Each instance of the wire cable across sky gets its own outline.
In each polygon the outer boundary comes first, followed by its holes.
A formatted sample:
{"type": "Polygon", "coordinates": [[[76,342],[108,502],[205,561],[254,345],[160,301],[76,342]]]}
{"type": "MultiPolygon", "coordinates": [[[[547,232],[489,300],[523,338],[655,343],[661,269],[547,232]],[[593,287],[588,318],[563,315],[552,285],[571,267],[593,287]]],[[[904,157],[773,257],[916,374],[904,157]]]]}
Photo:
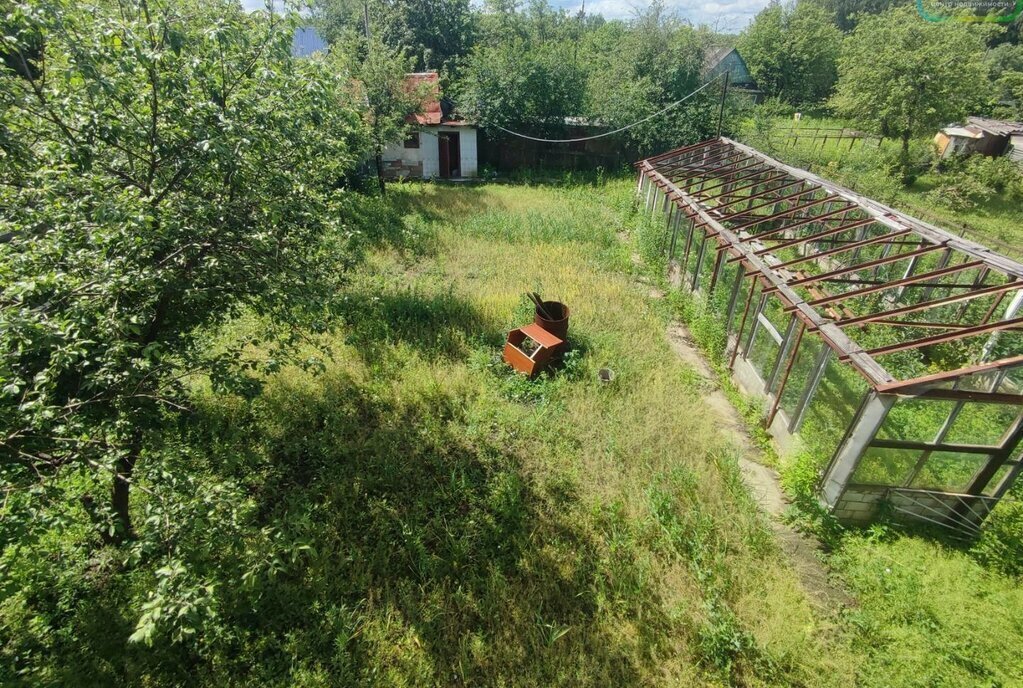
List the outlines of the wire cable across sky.
{"type": "Polygon", "coordinates": [[[611,131],[587,137],[567,139],[548,139],[535,137],[510,130],[498,125],[493,125],[498,129],[507,133],[521,138],[544,143],[575,143],[598,139],[620,133],[651,120],[680,105],[707,88],[722,77],[725,73],[723,72],[684,97],[668,105],[662,109],[638,121],[611,131]]]}

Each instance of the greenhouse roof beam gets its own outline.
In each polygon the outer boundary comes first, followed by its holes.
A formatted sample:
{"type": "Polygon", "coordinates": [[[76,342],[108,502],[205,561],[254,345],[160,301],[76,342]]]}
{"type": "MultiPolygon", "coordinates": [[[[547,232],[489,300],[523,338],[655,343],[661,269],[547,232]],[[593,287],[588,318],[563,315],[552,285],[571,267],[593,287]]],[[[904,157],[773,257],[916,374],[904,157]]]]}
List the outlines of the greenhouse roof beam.
{"type": "MultiPolygon", "coordinates": [[[[762,281],[764,293],[780,300],[783,312],[791,313],[838,355],[840,361],[851,362],[875,390],[903,389],[902,384],[873,358],[897,350],[912,350],[936,343],[1020,328],[1016,319],[987,322],[999,312],[1004,297],[1023,287],[1023,265],[982,246],[827,181],[808,172],[784,164],[740,143],[722,137],[685,147],[636,163],[641,176],[664,191],[664,212],[674,203],[700,232],[729,254],[727,263],[741,262],[743,277],[762,281]],[[865,351],[847,331],[851,325],[871,324],[903,338],[915,328],[934,331],[933,335],[865,351]],[[906,260],[922,267],[918,259],[940,250],[946,258],[917,275],[912,269],[887,281],[877,269],[906,260]],[[918,323],[901,316],[949,304],[961,304],[955,317],[929,317],[918,323]],[[871,303],[869,295],[877,295],[890,309],[864,313],[871,303]],[[934,289],[961,291],[938,299],[928,298],[934,289]],[[872,245],[881,248],[870,252],[857,261],[858,250],[872,245]],[[968,309],[973,303],[983,304],[989,315],[968,309]],[[948,280],[948,276],[967,273],[967,278],[948,280]],[[766,207],[779,212],[758,216],[766,207]]],[[[709,284],[714,284],[726,262],[718,255],[709,284]]],[[[968,374],[969,365],[950,372],[949,379],[968,374]]]]}
{"type": "MultiPolygon", "coordinates": [[[[829,250],[814,253],[775,265],[774,268],[785,267],[790,267],[798,264],[832,256],[852,250],[878,243],[886,243],[895,244],[890,240],[895,237],[902,236],[909,233],[909,229],[880,235],[866,239],[845,244],[829,250]]],[[[872,218],[867,224],[872,223],[872,218]]],[[[808,241],[814,241],[811,237],[808,241]]]]}
{"type": "Polygon", "coordinates": [[[716,186],[701,190],[694,195],[702,199],[712,199],[725,198],[738,192],[764,184],[772,183],[779,180],[785,180],[783,184],[751,195],[742,197],[726,204],[721,204],[714,206],[715,211],[736,203],[762,197],[777,190],[798,184],[805,184],[805,182],[787,180],[787,175],[777,172],[766,165],[752,174],[736,176],[736,178],[726,181],[716,186]],[[721,193],[709,194],[707,192],[739,181],[749,182],[721,193]],[[747,181],[754,178],[752,182],[747,181]]]}
{"type": "Polygon", "coordinates": [[[915,340],[888,345],[871,349],[867,353],[873,356],[888,354],[956,340],[967,337],[980,335],[1013,328],[1023,323],[1023,317],[1018,317],[975,326],[971,326],[961,329],[956,332],[944,333],[922,338],[915,340]]]}
{"type": "Polygon", "coordinates": [[[915,251],[891,255],[881,258],[819,274],[798,279],[790,282],[790,286],[799,286],[872,268],[927,254],[943,248],[941,245],[930,245],[915,251]]]}
{"type": "MultiPolygon", "coordinates": [[[[893,281],[880,283],[860,289],[829,296],[811,301],[810,305],[815,306],[831,304],[903,286],[919,283],[964,271],[983,265],[983,261],[972,261],[893,281]]],[[[961,285],[966,289],[971,285],[961,285]]]]}

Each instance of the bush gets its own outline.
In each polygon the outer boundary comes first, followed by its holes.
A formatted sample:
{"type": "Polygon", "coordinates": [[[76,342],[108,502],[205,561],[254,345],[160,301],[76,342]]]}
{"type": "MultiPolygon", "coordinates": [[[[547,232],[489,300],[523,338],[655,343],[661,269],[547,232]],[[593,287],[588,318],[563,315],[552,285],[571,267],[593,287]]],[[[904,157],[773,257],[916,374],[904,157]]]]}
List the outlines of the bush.
{"type": "Polygon", "coordinates": [[[1006,157],[991,158],[986,156],[974,155],[965,159],[964,163],[965,171],[993,192],[999,194],[1003,193],[1014,182],[1019,182],[1023,176],[1012,160],[1006,157]]]}
{"type": "Polygon", "coordinates": [[[1023,173],[1016,178],[1010,181],[1007,188],[1006,193],[1007,198],[1012,201],[1023,201],[1023,173]]]}
{"type": "Polygon", "coordinates": [[[935,166],[942,176],[942,186],[934,192],[932,196],[936,202],[954,209],[962,209],[972,207],[971,203],[982,202],[994,195],[1008,192],[1009,198],[1023,197],[1023,174],[1011,159],[1004,157],[993,158],[980,155],[972,155],[967,157],[955,157],[941,161],[935,166]],[[948,189],[953,194],[964,198],[965,202],[955,208],[956,202],[942,202],[937,191],[948,189]]]}
{"type": "Polygon", "coordinates": [[[1012,500],[1003,500],[992,513],[986,522],[980,539],[972,549],[972,553],[979,562],[1006,575],[1017,576],[1023,575],[1023,502],[1012,500]]]}
{"type": "Polygon", "coordinates": [[[764,100],[758,107],[755,114],[768,118],[775,117],[791,117],[796,111],[795,107],[777,97],[772,97],[764,100]]]}
{"type": "Polygon", "coordinates": [[[962,211],[969,210],[990,199],[993,194],[991,188],[968,172],[957,172],[943,175],[941,184],[927,194],[927,198],[936,205],[955,211],[962,211]]]}

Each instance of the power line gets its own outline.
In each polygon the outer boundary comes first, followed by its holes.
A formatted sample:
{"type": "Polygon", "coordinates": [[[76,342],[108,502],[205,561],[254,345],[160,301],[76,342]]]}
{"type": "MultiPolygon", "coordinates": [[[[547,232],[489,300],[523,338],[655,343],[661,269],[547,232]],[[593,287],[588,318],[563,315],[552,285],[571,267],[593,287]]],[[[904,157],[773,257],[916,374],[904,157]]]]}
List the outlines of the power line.
{"type": "Polygon", "coordinates": [[[507,133],[521,138],[544,143],[575,143],[598,139],[620,133],[651,120],[680,105],[708,87],[728,72],[723,72],[687,95],[643,119],[612,131],[587,137],[568,139],[550,139],[534,137],[507,129],[498,125],[493,125],[498,129],[507,133]]]}

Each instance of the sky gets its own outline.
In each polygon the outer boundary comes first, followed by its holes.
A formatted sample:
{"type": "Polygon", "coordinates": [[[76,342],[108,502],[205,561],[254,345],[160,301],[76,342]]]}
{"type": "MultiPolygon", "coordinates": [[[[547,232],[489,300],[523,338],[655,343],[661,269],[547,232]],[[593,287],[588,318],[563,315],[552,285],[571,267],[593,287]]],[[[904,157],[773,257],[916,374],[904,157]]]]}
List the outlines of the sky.
{"type": "MultiPolygon", "coordinates": [[[[722,32],[737,33],[750,23],[755,15],[768,4],[769,0],[665,0],[665,7],[696,25],[705,24],[722,32]]],[[[633,15],[637,8],[645,7],[648,3],[642,0],[587,0],[585,6],[587,13],[601,14],[607,19],[626,19],[633,15]]],[[[581,5],[580,0],[551,0],[551,4],[557,7],[563,7],[573,13],[579,10],[581,5]]]]}
{"type": "MultiPolygon", "coordinates": [[[[763,7],[767,5],[769,0],[665,0],[665,6],[695,25],[705,24],[722,32],[737,33],[743,29],[763,7]]],[[[625,19],[633,15],[636,9],[647,5],[647,0],[586,0],[586,13],[598,13],[609,19],[625,19]]],[[[553,6],[566,9],[571,13],[577,12],[581,5],[581,0],[549,0],[553,6]]],[[[266,0],[242,0],[242,4],[249,9],[263,8],[266,0]]]]}

